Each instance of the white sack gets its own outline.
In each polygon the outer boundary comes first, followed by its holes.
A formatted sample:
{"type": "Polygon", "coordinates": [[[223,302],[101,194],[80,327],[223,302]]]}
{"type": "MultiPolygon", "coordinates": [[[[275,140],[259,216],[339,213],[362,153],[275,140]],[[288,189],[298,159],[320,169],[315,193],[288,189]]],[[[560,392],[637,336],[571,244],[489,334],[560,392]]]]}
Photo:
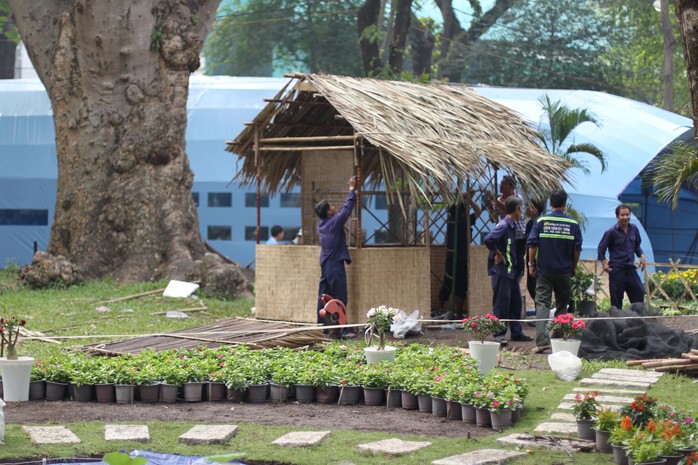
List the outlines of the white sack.
{"type": "Polygon", "coordinates": [[[410,332],[421,333],[421,324],[419,310],[414,311],[408,316],[403,310],[399,310],[390,329],[395,339],[404,339],[405,335],[410,332]]]}
{"type": "Polygon", "coordinates": [[[556,377],[564,381],[573,381],[578,377],[582,369],[582,362],[580,358],[567,351],[562,351],[548,355],[548,360],[551,370],[555,373],[556,377]]]}

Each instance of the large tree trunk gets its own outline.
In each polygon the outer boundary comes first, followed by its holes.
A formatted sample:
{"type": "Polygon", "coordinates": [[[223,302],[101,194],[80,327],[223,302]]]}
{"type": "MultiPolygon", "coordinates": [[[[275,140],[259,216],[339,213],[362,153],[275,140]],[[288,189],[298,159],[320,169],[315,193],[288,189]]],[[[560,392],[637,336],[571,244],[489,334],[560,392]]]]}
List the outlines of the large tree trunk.
{"type": "Polygon", "coordinates": [[[698,143],[698,0],[675,0],[675,10],[679,24],[684,52],[691,95],[692,107],[692,112],[694,124],[694,139],[698,143]]]}
{"type": "MultiPolygon", "coordinates": [[[[413,57],[412,68],[414,75],[418,78],[425,74],[429,75],[431,71],[433,51],[436,41],[434,35],[422,25],[422,27],[411,30],[409,36],[410,43],[412,47],[412,55],[413,57]]],[[[417,20],[413,17],[413,21],[417,20]]]]}
{"type": "Polygon", "coordinates": [[[79,266],[87,277],[111,276],[124,281],[148,280],[166,276],[182,277],[205,252],[200,236],[197,216],[191,193],[193,178],[185,151],[186,106],[190,73],[199,67],[199,54],[220,0],[137,0],[131,1],[89,0],[48,0],[42,1],[10,0],[18,27],[34,65],[51,98],[54,115],[58,164],[58,187],[56,208],[48,251],[56,255],[64,255],[79,266]]]}
{"type": "Polygon", "coordinates": [[[357,14],[357,26],[360,46],[365,72],[367,76],[372,76],[376,71],[382,67],[382,62],[380,58],[379,42],[376,37],[372,37],[370,26],[373,26],[376,32],[379,30],[378,19],[377,19],[382,12],[381,8],[382,4],[381,0],[367,0],[357,14]]]}
{"type": "Polygon", "coordinates": [[[395,25],[394,32],[390,47],[389,58],[389,64],[392,71],[398,75],[402,72],[403,64],[403,60],[408,33],[411,21],[411,10],[412,0],[397,0],[397,9],[395,17],[395,25]]]}

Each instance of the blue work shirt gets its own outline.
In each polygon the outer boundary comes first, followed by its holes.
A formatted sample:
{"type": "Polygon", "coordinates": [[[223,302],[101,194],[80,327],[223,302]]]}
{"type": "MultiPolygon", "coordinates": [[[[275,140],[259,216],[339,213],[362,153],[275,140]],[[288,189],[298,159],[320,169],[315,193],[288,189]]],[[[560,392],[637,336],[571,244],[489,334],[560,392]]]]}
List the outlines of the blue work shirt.
{"type": "Polygon", "coordinates": [[[578,222],[559,210],[554,210],[536,219],[529,235],[527,243],[528,247],[538,247],[536,263],[537,275],[551,274],[573,275],[576,252],[581,250],[582,244],[582,235],[578,222]]]}
{"type": "Polygon", "coordinates": [[[612,268],[615,266],[630,266],[634,267],[635,255],[640,258],[643,253],[641,246],[641,238],[639,230],[635,225],[629,223],[627,234],[617,223],[605,232],[600,241],[597,249],[599,261],[605,260],[606,249],[609,251],[609,264],[612,268]]]}
{"type": "Polygon", "coordinates": [[[517,263],[516,246],[516,223],[507,216],[500,221],[492,231],[488,233],[484,239],[485,246],[489,249],[488,264],[488,275],[492,276],[497,275],[512,278],[516,278],[516,267],[517,263]],[[506,261],[495,265],[495,258],[497,249],[505,256],[506,261]]]}
{"type": "Polygon", "coordinates": [[[320,220],[317,226],[317,231],[321,248],[320,265],[322,267],[329,262],[337,263],[343,261],[351,264],[351,259],[346,242],[344,232],[344,226],[350,215],[354,207],[356,197],[355,190],[351,189],[344,204],[336,214],[331,217],[320,220]]]}

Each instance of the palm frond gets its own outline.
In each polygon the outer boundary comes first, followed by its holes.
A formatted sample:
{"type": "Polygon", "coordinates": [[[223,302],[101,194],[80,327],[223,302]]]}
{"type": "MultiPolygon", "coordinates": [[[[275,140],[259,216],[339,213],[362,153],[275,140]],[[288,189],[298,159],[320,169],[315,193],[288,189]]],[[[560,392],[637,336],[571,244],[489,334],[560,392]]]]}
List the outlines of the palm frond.
{"type": "Polygon", "coordinates": [[[601,165],[601,172],[604,172],[607,168],[606,159],[605,155],[598,147],[593,144],[589,143],[583,143],[579,144],[574,144],[569,147],[566,151],[567,155],[574,153],[586,153],[591,155],[598,160],[601,165]]]}
{"type": "Polygon", "coordinates": [[[692,188],[698,188],[698,155],[694,146],[684,142],[673,144],[671,151],[651,165],[644,177],[645,185],[653,185],[659,201],[670,203],[674,210],[678,207],[681,188],[685,185],[692,188]]]}

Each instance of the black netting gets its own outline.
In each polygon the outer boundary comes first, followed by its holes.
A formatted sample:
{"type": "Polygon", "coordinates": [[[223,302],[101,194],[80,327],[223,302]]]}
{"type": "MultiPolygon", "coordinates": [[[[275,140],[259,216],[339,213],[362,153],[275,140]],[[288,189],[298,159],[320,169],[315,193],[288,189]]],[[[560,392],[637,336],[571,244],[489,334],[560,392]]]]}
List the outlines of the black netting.
{"type": "MultiPolygon", "coordinates": [[[[634,360],[660,358],[679,358],[682,353],[687,353],[693,348],[698,348],[698,338],[683,331],[669,328],[663,324],[661,319],[641,319],[637,318],[612,320],[590,318],[587,322],[578,356],[588,359],[601,360],[634,360]]],[[[657,310],[650,307],[649,312],[645,312],[642,303],[632,305],[629,309],[621,310],[612,307],[609,312],[599,312],[596,317],[628,317],[656,315],[660,314],[657,310]]]]}

